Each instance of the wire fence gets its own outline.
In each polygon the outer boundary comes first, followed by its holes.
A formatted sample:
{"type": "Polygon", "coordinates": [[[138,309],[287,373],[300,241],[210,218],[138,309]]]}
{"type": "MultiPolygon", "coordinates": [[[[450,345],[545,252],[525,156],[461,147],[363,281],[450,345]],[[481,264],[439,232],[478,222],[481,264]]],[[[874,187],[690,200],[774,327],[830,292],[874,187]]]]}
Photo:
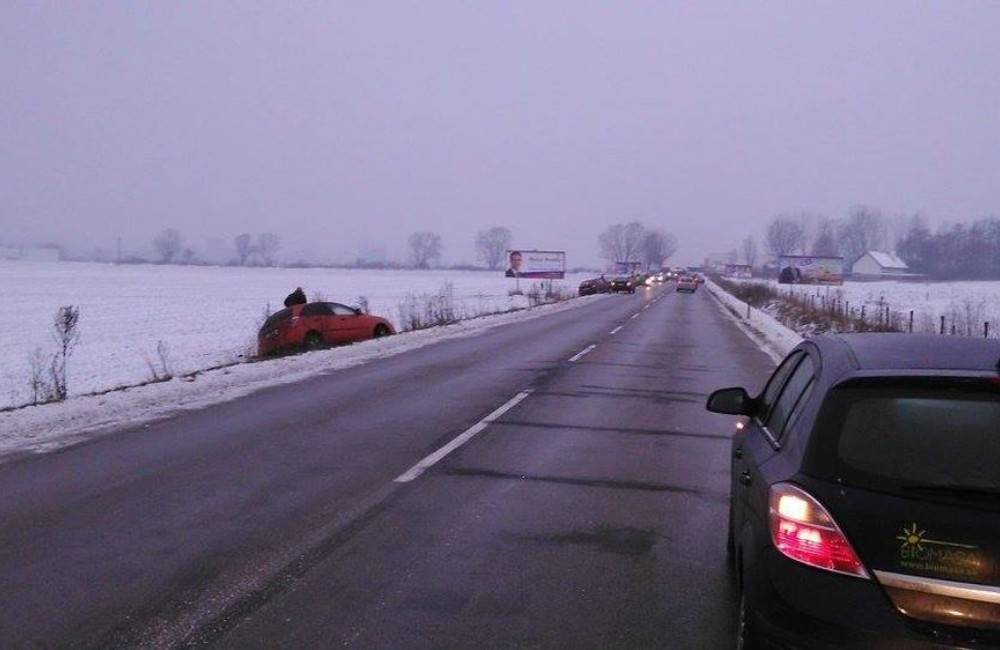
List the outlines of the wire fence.
{"type": "Polygon", "coordinates": [[[827,287],[793,285],[787,286],[756,282],[736,282],[718,277],[715,281],[727,291],[754,308],[769,310],[795,329],[817,332],[904,332],[991,338],[1000,338],[995,319],[988,317],[986,301],[967,299],[956,303],[945,313],[936,314],[910,308],[898,308],[882,297],[877,300],[852,300],[827,287]]]}

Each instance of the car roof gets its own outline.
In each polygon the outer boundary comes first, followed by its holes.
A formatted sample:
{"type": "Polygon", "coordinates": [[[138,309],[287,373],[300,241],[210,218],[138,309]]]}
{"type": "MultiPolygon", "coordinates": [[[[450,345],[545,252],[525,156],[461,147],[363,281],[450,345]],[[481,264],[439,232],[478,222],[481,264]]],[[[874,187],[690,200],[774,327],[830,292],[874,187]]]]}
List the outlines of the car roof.
{"type": "Polygon", "coordinates": [[[1000,372],[1000,340],[957,336],[896,333],[857,333],[822,336],[812,339],[824,359],[847,357],[845,365],[861,371],[898,370],[905,371],[940,370],[978,372],[1000,372]]]}

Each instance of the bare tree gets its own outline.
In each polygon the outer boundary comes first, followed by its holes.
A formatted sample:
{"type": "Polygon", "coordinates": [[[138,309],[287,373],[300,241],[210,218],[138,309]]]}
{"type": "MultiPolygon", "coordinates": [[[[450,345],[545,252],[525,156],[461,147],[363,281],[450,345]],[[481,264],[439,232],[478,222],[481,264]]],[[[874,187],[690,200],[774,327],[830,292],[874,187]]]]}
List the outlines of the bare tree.
{"type": "Polygon", "coordinates": [[[477,235],[475,244],[478,256],[486,265],[490,269],[495,270],[499,268],[503,262],[505,252],[511,247],[512,233],[507,227],[493,227],[485,231],[481,231],[477,235]]]}
{"type": "Polygon", "coordinates": [[[279,236],[270,232],[266,232],[258,235],[254,249],[257,254],[259,254],[262,262],[265,266],[274,266],[276,254],[282,244],[279,236]]]}
{"type": "Polygon", "coordinates": [[[79,308],[71,305],[60,307],[53,319],[53,334],[56,345],[56,352],[53,356],[50,369],[52,392],[52,397],[58,401],[66,400],[68,393],[68,387],[67,370],[68,360],[79,341],[79,308]]]}
{"type": "Polygon", "coordinates": [[[745,264],[751,267],[756,266],[757,261],[758,251],[756,239],[752,236],[748,236],[741,242],[741,248],[742,258],[745,264]]]}
{"type": "Polygon", "coordinates": [[[252,236],[248,233],[243,233],[234,238],[234,245],[239,263],[241,266],[245,266],[253,251],[252,236]]]}
{"type": "Polygon", "coordinates": [[[153,241],[153,247],[157,254],[161,262],[168,264],[172,262],[176,256],[180,253],[183,247],[183,241],[180,233],[177,229],[169,228],[160,233],[153,241]]]}
{"type": "Polygon", "coordinates": [[[846,262],[851,265],[869,250],[880,250],[885,247],[886,239],[886,230],[884,220],[879,209],[870,206],[858,205],[851,208],[848,218],[842,222],[838,231],[838,241],[846,262]]]}
{"type": "Polygon", "coordinates": [[[641,241],[641,256],[644,266],[648,269],[660,269],[666,260],[670,258],[677,250],[677,238],[672,234],[657,230],[646,230],[641,241]]]}
{"type": "Polygon", "coordinates": [[[615,224],[605,229],[599,237],[598,241],[601,254],[609,263],[632,263],[639,262],[644,237],[646,230],[640,222],[631,222],[626,224],[615,224]]]}
{"type": "Polygon", "coordinates": [[[431,232],[423,231],[414,233],[409,236],[408,241],[411,250],[411,254],[414,265],[418,268],[429,268],[432,263],[440,259],[442,251],[442,241],[440,235],[431,232]]]}
{"type": "Polygon", "coordinates": [[[826,256],[834,257],[839,255],[839,246],[837,240],[834,223],[828,219],[824,219],[818,225],[816,237],[812,244],[811,255],[826,256]]]}
{"type": "Polygon", "coordinates": [[[766,241],[769,251],[776,257],[794,254],[802,252],[805,242],[805,229],[801,221],[790,217],[780,216],[773,219],[766,229],[766,241]]]}
{"type": "Polygon", "coordinates": [[[28,385],[31,396],[31,403],[33,405],[52,401],[54,392],[49,371],[49,361],[47,357],[40,347],[36,347],[29,359],[29,364],[30,372],[28,381],[28,385]]]}

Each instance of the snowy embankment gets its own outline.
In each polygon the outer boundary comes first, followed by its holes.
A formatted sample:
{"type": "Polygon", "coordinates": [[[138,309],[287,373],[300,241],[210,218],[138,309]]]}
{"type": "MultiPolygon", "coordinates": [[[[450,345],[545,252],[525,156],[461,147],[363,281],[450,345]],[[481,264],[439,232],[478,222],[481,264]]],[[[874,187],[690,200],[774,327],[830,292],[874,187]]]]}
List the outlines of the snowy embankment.
{"type": "MultiPolygon", "coordinates": [[[[843,304],[858,310],[865,305],[868,314],[875,314],[880,309],[887,309],[901,321],[909,323],[909,313],[913,311],[913,330],[920,333],[939,333],[942,316],[945,322],[946,332],[950,333],[954,324],[956,334],[982,336],[985,323],[990,323],[991,336],[1000,336],[1000,281],[917,282],[913,281],[846,281],[842,286],[814,286],[796,285],[790,289],[797,295],[822,297],[839,300],[843,304]]],[[[764,282],[783,292],[789,291],[789,285],[779,285],[776,280],[749,280],[745,282],[764,282]]]]}
{"type": "MultiPolygon", "coordinates": [[[[77,263],[0,262],[0,330],[0,408],[31,402],[28,386],[31,353],[37,348],[51,349],[52,316],[62,304],[80,307],[80,341],[68,365],[70,397],[150,380],[150,363],[158,366],[157,342],[163,341],[172,375],[182,375],[247,359],[255,352],[256,334],[266,309],[276,310],[295,287],[302,286],[311,300],[320,298],[355,306],[366,298],[371,312],[398,324],[402,306],[423,294],[438,294],[447,283],[452,287],[457,318],[507,311],[518,306],[509,294],[515,283],[498,272],[433,270],[425,271],[384,271],[372,270],[198,267],[77,263]]],[[[561,286],[572,291],[585,276],[570,275],[561,286]]],[[[521,289],[528,291],[535,284],[523,281],[521,289]]]]}
{"type": "Polygon", "coordinates": [[[234,399],[267,387],[291,383],[315,376],[413,350],[446,340],[478,335],[488,329],[572,309],[607,297],[598,295],[507,313],[481,317],[448,325],[342,347],[251,363],[245,363],[159,383],[145,385],[100,395],[71,398],[65,402],[28,407],[0,414],[0,457],[21,453],[39,453],[63,447],[86,438],[126,427],[134,427],[184,411],[195,410],[234,399]]]}
{"type": "Polygon", "coordinates": [[[777,363],[803,340],[802,336],[779,322],[771,315],[758,309],[750,307],[745,303],[724,290],[708,278],[705,286],[713,297],[717,299],[723,309],[751,339],[777,363]]]}

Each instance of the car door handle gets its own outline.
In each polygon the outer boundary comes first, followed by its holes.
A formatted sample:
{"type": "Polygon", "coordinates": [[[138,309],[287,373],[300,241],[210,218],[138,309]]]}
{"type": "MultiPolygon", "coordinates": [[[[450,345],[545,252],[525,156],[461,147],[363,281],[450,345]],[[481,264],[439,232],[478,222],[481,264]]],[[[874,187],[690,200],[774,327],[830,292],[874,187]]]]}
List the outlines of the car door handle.
{"type": "Polygon", "coordinates": [[[733,454],[734,458],[738,459],[742,459],[744,455],[744,452],[742,447],[738,447],[734,450],[733,454]]]}
{"type": "Polygon", "coordinates": [[[752,478],[751,474],[747,471],[743,471],[740,476],[740,483],[745,486],[750,486],[752,483],[752,478]]]}

